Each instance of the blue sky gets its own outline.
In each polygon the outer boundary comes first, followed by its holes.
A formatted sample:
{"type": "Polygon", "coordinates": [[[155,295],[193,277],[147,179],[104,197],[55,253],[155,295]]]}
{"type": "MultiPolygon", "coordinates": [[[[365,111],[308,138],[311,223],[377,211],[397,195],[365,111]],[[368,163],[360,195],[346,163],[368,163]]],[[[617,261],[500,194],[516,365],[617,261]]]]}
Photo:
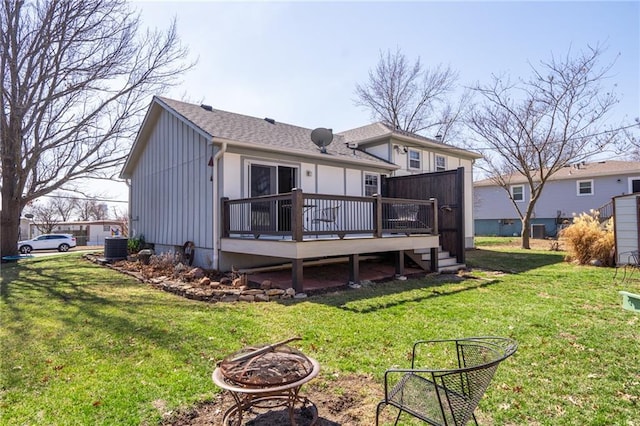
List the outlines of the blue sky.
{"type": "Polygon", "coordinates": [[[169,96],[209,104],[216,108],[259,117],[271,117],[277,120],[306,127],[329,127],[340,131],[370,123],[369,113],[353,103],[355,84],[366,82],[369,69],[376,65],[381,50],[400,48],[410,59],[420,57],[426,67],[445,64],[460,72],[460,85],[489,82],[492,73],[506,73],[514,78],[530,76],[529,63],[537,64],[553,55],[565,55],[570,48],[576,51],[599,43],[609,47],[604,58],[611,61],[620,53],[612,73],[612,82],[617,82],[622,101],[618,113],[635,117],[640,115],[640,2],[444,2],[426,1],[416,2],[188,2],[147,1],[133,3],[142,11],[143,24],[165,28],[173,15],[177,17],[179,34],[194,56],[200,57],[197,68],[184,77],[184,84],[172,91],[169,96]]]}
{"type": "Polygon", "coordinates": [[[399,48],[411,59],[420,57],[424,66],[429,67],[442,63],[458,71],[460,85],[489,82],[492,74],[506,73],[514,79],[530,77],[530,64],[538,65],[542,61],[600,43],[608,48],[603,60],[607,62],[617,58],[609,83],[616,84],[621,101],[616,111],[617,117],[631,119],[640,116],[640,2],[580,2],[462,1],[364,2],[286,2],[282,1],[228,2],[201,1],[185,2],[155,1],[134,1],[133,6],[140,10],[143,26],[166,28],[174,15],[177,19],[179,35],[194,57],[199,57],[197,67],[184,76],[182,84],[168,93],[169,97],[210,104],[215,108],[258,117],[270,117],[282,122],[310,128],[327,127],[337,132],[371,123],[369,112],[353,105],[355,84],[366,82],[369,70],[376,65],[381,51],[399,48]]]}

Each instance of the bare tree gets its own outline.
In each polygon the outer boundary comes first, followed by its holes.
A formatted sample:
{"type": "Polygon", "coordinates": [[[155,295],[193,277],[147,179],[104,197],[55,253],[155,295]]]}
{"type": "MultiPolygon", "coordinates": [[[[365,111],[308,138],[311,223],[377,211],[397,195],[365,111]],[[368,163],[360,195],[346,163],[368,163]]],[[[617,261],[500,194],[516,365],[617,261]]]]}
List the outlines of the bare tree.
{"type": "Polygon", "coordinates": [[[75,190],[78,179],[107,179],[112,177],[123,163],[150,94],[160,93],[169,86],[180,83],[177,77],[194,64],[184,62],[188,52],[180,45],[174,21],[167,31],[140,31],[139,17],[125,0],[47,1],[0,0],[0,59],[2,116],[0,122],[1,187],[2,203],[0,218],[2,237],[0,252],[3,256],[16,254],[20,212],[28,202],[59,189],[75,190]]]}
{"type": "Polygon", "coordinates": [[[50,199],[50,203],[51,207],[55,210],[61,221],[66,222],[70,221],[72,217],[78,206],[78,200],[74,197],[67,196],[63,194],[56,194],[50,199]]]}
{"type": "Polygon", "coordinates": [[[636,161],[640,161],[640,118],[635,118],[635,123],[624,128],[622,136],[616,145],[616,153],[620,155],[625,155],[636,161]]]}
{"type": "Polygon", "coordinates": [[[495,183],[505,190],[522,222],[522,248],[530,248],[529,231],[533,210],[548,180],[565,165],[584,161],[614,142],[622,127],[609,125],[609,115],[617,100],[616,94],[602,87],[614,63],[600,65],[601,47],[589,48],[573,57],[571,51],[563,58],[552,57],[549,62],[542,62],[538,69],[531,65],[532,75],[528,80],[516,83],[494,76],[492,85],[478,86],[474,89],[483,102],[472,110],[468,122],[471,129],[478,137],[478,141],[488,148],[486,158],[479,165],[495,183]],[[512,177],[526,178],[529,198],[524,208],[513,200],[511,191],[512,177]]]}
{"type": "Polygon", "coordinates": [[[55,228],[62,220],[54,203],[50,201],[46,203],[42,202],[35,202],[30,205],[30,212],[33,216],[33,224],[41,234],[47,234],[52,233],[55,228]]]}
{"type": "Polygon", "coordinates": [[[372,119],[385,122],[397,129],[417,134],[428,132],[433,136],[439,135],[442,140],[448,140],[461,120],[461,115],[468,103],[469,98],[466,93],[456,102],[451,102],[449,98],[456,88],[458,73],[440,64],[432,69],[424,68],[419,57],[412,65],[398,48],[395,52],[389,50],[385,53],[381,52],[378,64],[374,69],[369,71],[369,78],[366,84],[357,84],[355,92],[357,98],[354,102],[358,106],[363,106],[370,110],[372,119]]]}
{"type": "Polygon", "coordinates": [[[99,202],[94,199],[88,199],[86,200],[79,200],[77,204],[77,211],[78,219],[82,221],[104,220],[109,218],[109,209],[107,204],[103,202],[99,202]]]}

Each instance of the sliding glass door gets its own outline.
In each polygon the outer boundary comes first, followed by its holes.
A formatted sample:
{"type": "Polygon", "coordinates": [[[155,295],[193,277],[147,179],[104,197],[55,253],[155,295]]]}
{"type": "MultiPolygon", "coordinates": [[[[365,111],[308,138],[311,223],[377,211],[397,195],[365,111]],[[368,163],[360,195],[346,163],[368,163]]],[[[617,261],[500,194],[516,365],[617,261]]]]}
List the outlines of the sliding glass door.
{"type": "MultiPolygon", "coordinates": [[[[297,168],[285,166],[279,166],[251,163],[249,169],[249,193],[252,198],[263,196],[290,192],[296,186],[297,178],[297,168]]],[[[257,201],[251,203],[251,229],[254,231],[289,231],[291,228],[291,210],[286,201],[257,201]]]]}

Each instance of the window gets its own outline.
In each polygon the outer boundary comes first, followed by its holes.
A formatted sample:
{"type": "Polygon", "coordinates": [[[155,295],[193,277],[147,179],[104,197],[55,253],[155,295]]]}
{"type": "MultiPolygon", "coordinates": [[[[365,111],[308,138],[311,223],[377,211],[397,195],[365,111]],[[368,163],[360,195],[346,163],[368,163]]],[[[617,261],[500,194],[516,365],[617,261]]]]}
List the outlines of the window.
{"type": "Polygon", "coordinates": [[[110,225],[103,225],[103,232],[110,232],[110,229],[111,231],[110,225]]]}
{"type": "Polygon", "coordinates": [[[511,196],[513,200],[513,201],[520,202],[524,201],[524,185],[513,185],[515,186],[511,186],[511,196]]]}
{"type": "Polygon", "coordinates": [[[577,196],[593,195],[593,180],[584,180],[580,181],[577,181],[577,196]]]}
{"type": "Polygon", "coordinates": [[[445,171],[446,169],[446,157],[438,155],[436,155],[435,158],[435,171],[445,171]]]}
{"type": "Polygon", "coordinates": [[[421,162],[421,152],[417,150],[411,149],[408,152],[409,169],[416,169],[420,170],[422,169],[421,162]]]}
{"type": "Polygon", "coordinates": [[[364,196],[371,196],[379,193],[379,175],[375,174],[365,173],[364,178],[364,196]]]}

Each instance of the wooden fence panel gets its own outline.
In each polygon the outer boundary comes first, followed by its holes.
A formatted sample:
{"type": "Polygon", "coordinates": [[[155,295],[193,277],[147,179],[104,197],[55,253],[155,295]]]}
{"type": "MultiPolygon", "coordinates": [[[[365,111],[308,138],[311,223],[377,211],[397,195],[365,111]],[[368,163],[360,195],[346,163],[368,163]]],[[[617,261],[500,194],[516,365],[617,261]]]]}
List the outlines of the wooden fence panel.
{"type": "Polygon", "coordinates": [[[456,170],[386,178],[382,180],[382,193],[383,197],[427,200],[433,197],[437,199],[439,208],[438,221],[440,236],[440,243],[443,249],[450,252],[452,256],[456,257],[459,263],[465,263],[464,226],[464,167],[456,170]]]}

